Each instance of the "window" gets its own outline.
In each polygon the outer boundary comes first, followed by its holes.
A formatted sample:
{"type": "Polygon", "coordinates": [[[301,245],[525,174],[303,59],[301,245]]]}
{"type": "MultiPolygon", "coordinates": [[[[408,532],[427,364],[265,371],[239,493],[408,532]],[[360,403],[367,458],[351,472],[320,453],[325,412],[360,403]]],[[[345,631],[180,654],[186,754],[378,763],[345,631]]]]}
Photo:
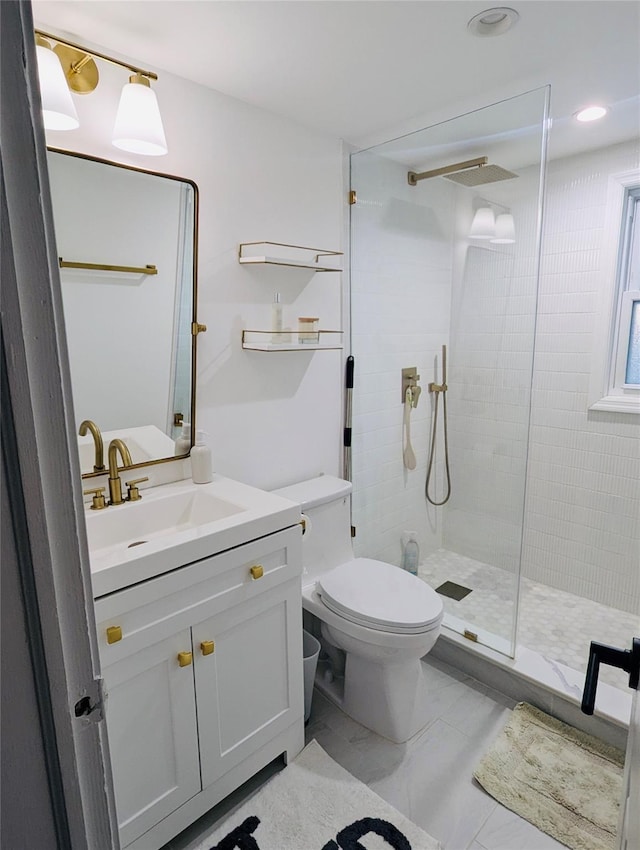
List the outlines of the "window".
{"type": "Polygon", "coordinates": [[[614,334],[612,349],[612,372],[611,391],[615,394],[623,394],[627,390],[634,390],[637,394],[640,389],[640,283],[638,271],[640,260],[640,186],[626,189],[619,251],[617,328],[614,334]]]}
{"type": "Polygon", "coordinates": [[[603,309],[603,316],[609,320],[603,328],[602,367],[595,403],[590,404],[590,409],[640,414],[640,173],[630,172],[623,175],[615,175],[610,182],[609,205],[609,226],[605,232],[605,239],[611,243],[611,260],[609,264],[611,287],[608,291],[608,309],[603,309]]]}

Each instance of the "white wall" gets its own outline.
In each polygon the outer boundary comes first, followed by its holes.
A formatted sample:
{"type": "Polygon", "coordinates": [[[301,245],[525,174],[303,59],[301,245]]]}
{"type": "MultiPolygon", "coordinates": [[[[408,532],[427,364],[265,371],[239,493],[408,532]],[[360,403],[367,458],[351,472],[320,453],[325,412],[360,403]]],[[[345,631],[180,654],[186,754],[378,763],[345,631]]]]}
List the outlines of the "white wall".
{"type": "Polygon", "coordinates": [[[318,315],[322,328],[340,328],[341,318],[340,274],[319,275],[276,268],[247,269],[236,262],[239,241],[268,240],[340,250],[342,230],[341,146],[337,140],[323,137],[289,121],[159,70],[157,90],[170,154],[157,158],[124,154],[110,145],[110,130],[121,85],[127,80],[122,70],[100,63],[101,85],[91,97],[76,98],[82,125],[77,131],[48,133],[49,144],[194,179],[200,189],[198,319],[209,327],[198,339],[198,426],[209,433],[217,472],[261,487],[276,487],[319,472],[338,473],[341,453],[343,378],[343,351],[266,354],[241,350],[241,328],[269,328],[273,291],[281,291],[286,325],[301,315],[318,315]]]}
{"type": "Polygon", "coordinates": [[[526,520],[522,566],[524,576],[629,612],[640,612],[640,420],[631,414],[588,411],[588,391],[591,369],[596,365],[599,312],[603,297],[614,292],[607,262],[608,245],[604,243],[608,175],[639,167],[638,143],[629,143],[549,163],[548,171],[538,312],[526,520]]]}

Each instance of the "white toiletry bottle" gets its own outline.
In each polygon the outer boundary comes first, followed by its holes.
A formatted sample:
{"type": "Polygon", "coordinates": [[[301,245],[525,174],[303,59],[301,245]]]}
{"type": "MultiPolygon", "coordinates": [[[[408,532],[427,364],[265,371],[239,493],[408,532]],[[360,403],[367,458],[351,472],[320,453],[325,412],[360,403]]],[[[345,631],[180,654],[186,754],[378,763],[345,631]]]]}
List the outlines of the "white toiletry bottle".
{"type": "Polygon", "coordinates": [[[175,441],[175,449],[174,454],[175,456],[188,455],[191,448],[191,431],[189,423],[183,423],[181,433],[175,441]]]}
{"type": "Polygon", "coordinates": [[[403,551],[402,566],[406,571],[414,575],[418,575],[419,553],[419,546],[416,537],[416,532],[408,531],[405,532],[406,540],[403,551]]]}
{"type": "Polygon", "coordinates": [[[275,291],[272,306],[271,328],[272,332],[272,343],[281,343],[283,340],[282,329],[283,331],[283,317],[281,299],[281,294],[275,291]]]}
{"type": "Polygon", "coordinates": [[[205,484],[211,482],[213,477],[212,468],[212,457],[210,448],[206,444],[204,431],[198,430],[196,433],[196,441],[190,452],[191,459],[192,479],[194,483],[201,484],[205,484]]]}

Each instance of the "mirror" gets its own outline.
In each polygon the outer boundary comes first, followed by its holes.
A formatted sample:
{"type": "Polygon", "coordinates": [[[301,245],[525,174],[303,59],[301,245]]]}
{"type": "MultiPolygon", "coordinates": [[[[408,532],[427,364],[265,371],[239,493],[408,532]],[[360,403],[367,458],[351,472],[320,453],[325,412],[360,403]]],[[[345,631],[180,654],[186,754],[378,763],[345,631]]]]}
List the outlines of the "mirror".
{"type": "MultiPolygon", "coordinates": [[[[198,190],[194,182],[49,148],[48,162],[71,375],[77,429],[84,420],[94,421],[103,435],[105,455],[110,439],[117,436],[125,440],[135,466],[172,459],[183,421],[195,429],[195,388],[196,308],[197,222],[198,190]]],[[[82,477],[100,474],[94,470],[95,454],[93,436],[90,432],[78,437],[82,477]]]]}

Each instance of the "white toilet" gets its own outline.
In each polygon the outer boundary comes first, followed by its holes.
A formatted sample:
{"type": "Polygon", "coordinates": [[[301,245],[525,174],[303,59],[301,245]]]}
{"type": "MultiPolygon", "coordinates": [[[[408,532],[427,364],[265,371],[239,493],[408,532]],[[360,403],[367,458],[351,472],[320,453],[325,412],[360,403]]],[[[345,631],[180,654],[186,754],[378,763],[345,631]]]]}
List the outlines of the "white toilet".
{"type": "Polygon", "coordinates": [[[351,482],[325,475],[274,491],[279,495],[300,504],[308,522],[303,540],[303,608],[321,620],[322,643],[331,665],[319,665],[315,685],[355,720],[394,742],[405,742],[427,723],[429,698],[420,660],[433,646],[438,636],[443,615],[443,604],[437,593],[420,579],[393,565],[365,558],[354,558],[351,543],[350,506],[351,482]]]}

